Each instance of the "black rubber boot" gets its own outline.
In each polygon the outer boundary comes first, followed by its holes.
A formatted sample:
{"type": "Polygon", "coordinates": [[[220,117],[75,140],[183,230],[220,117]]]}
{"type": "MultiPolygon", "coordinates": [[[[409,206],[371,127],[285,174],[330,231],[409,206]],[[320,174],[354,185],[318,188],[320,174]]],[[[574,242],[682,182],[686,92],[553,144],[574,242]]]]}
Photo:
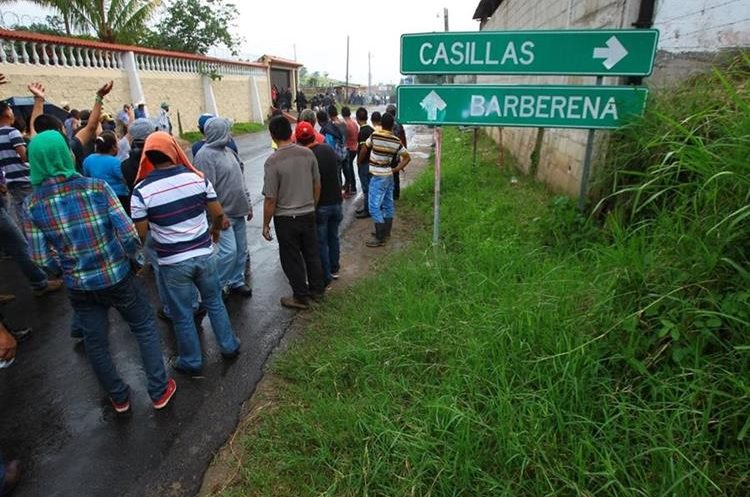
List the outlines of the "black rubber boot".
{"type": "Polygon", "coordinates": [[[366,242],[366,247],[381,247],[385,245],[385,233],[386,227],[385,223],[375,223],[375,232],[374,237],[366,242]]]}
{"type": "Polygon", "coordinates": [[[385,238],[386,240],[390,238],[393,224],[393,218],[385,218],[385,238]]]}

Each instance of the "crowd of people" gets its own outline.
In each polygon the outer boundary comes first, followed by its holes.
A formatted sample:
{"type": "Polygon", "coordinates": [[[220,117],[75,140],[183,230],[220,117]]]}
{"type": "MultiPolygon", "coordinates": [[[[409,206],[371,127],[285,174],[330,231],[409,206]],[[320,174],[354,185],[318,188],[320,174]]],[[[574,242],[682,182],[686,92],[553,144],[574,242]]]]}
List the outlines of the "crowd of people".
{"type": "Polygon", "coordinates": [[[354,120],[349,107],[342,107],[340,117],[337,106],[331,105],[325,110],[303,109],[294,131],[287,117],[280,113],[272,117],[269,128],[276,150],[266,163],[264,181],[263,237],[272,240],[270,224],[273,219],[282,268],[292,288],[293,296],[282,298],[282,306],[305,310],[315,301],[321,299],[332,281],[339,278],[340,264],[339,226],[343,218],[342,201],[357,194],[357,182],[354,170],[355,159],[363,200],[362,207],[355,212],[358,219],[373,218],[374,230],[366,245],[374,248],[384,246],[390,236],[395,213],[394,198],[398,198],[399,173],[410,163],[405,130],[396,120],[396,107],[390,104],[383,115],[376,111],[370,116],[364,107],[357,108],[354,120]]]}
{"type": "MultiPolygon", "coordinates": [[[[11,107],[0,102],[0,250],[17,263],[37,298],[66,287],[73,314],[70,335],[83,343],[89,363],[116,413],[130,412],[130,387],[119,376],[108,347],[109,308],[116,308],[138,342],[148,393],[156,410],[167,406],[178,388],[171,372],[191,376],[200,375],[205,364],[197,331],[207,315],[224,361],[232,361],[240,354],[241,342],[224,305],[229,296],[253,297],[248,280],[249,261],[246,224],[254,215],[237,146],[230,134],[231,123],[222,117],[202,114],[197,125],[205,138],[194,145],[192,161],[172,137],[167,103],[161,105],[158,117],[149,118],[144,105],[125,105],[114,119],[103,111],[104,98],[113,90],[111,81],[97,90],[91,110],[71,110],[66,121],[44,113],[45,89],[39,82],[28,85],[35,104],[27,125],[20,126],[11,107]],[[177,355],[165,362],[155,317],[171,322],[177,345],[177,355]],[[140,286],[145,266],[151,267],[159,298],[156,311],[140,286]]],[[[404,129],[396,122],[394,105],[382,115],[358,108],[353,119],[350,108],[330,105],[323,111],[304,110],[294,130],[287,116],[275,115],[268,125],[276,149],[264,165],[262,237],[272,241],[271,220],[278,243],[281,265],[293,292],[280,300],[283,307],[306,309],[321,299],[340,272],[339,226],[343,218],[342,201],[357,192],[357,175],[364,199],[356,217],[373,219],[375,229],[367,247],[383,247],[391,233],[399,173],[410,161],[404,129]]],[[[11,366],[20,343],[32,333],[29,328],[7,328],[0,315],[0,367],[11,366]]],[[[21,473],[17,461],[5,462],[0,454],[0,496],[11,489],[21,473]]],[[[14,300],[14,294],[0,295],[0,306],[14,300]]]]}

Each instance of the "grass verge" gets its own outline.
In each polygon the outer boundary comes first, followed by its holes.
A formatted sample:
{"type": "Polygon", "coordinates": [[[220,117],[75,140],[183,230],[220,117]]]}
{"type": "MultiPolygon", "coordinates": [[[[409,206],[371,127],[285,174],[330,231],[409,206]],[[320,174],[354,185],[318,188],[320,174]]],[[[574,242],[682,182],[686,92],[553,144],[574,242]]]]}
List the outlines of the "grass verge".
{"type": "MultiPolygon", "coordinates": [[[[733,257],[734,266],[720,263],[724,246],[696,242],[715,224],[702,226],[695,197],[710,191],[714,206],[727,196],[709,189],[717,182],[714,171],[690,194],[683,191],[648,215],[629,216],[633,202],[613,211],[599,227],[577,215],[570,200],[552,197],[541,187],[525,180],[513,185],[495,166],[496,147],[483,139],[476,169],[466,157],[472,136],[447,129],[444,152],[443,225],[445,251],[433,258],[426,229],[415,229],[416,244],[382,264],[377,275],[336,296],[314,316],[312,328],[274,365],[273,373],[283,382],[274,409],[260,413],[255,429],[244,440],[242,479],[224,496],[612,496],[745,496],[750,484],[750,452],[747,447],[750,364],[747,331],[748,294],[740,292],[745,260],[733,257]],[[711,250],[702,267],[696,257],[711,250]]],[[[716,152],[681,126],[662,156],[666,156],[681,138],[683,162],[696,157],[717,160],[716,167],[743,167],[736,159],[747,156],[746,113],[727,117],[722,133],[740,133],[738,141],[720,140],[716,152]]],[[[432,182],[429,172],[405,192],[399,208],[409,209],[429,223],[432,182]]],[[[726,182],[737,199],[743,179],[726,182]]]]}
{"type": "MultiPolygon", "coordinates": [[[[240,122],[234,124],[231,129],[232,134],[236,136],[238,135],[258,132],[266,129],[264,125],[260,123],[250,122],[240,122]]],[[[192,132],[186,132],[181,135],[181,138],[191,143],[192,144],[203,139],[203,135],[197,131],[192,132]]]]}

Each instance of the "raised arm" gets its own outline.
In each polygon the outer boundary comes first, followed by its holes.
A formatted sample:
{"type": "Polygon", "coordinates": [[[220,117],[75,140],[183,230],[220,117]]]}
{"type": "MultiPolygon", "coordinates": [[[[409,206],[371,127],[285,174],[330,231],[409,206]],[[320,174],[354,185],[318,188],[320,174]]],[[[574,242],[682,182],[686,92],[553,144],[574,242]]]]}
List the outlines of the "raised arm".
{"type": "Polygon", "coordinates": [[[101,87],[97,92],[94,105],[91,112],[89,119],[85,127],[78,131],[75,136],[80,142],[84,146],[96,137],[96,133],[101,115],[102,111],[104,97],[111,92],[113,85],[113,81],[110,81],[101,87]]]}
{"type": "Polygon", "coordinates": [[[27,88],[32,94],[34,98],[34,102],[30,120],[30,137],[37,135],[34,125],[36,118],[44,113],[44,105],[46,97],[44,86],[38,82],[30,83],[27,88]]]}

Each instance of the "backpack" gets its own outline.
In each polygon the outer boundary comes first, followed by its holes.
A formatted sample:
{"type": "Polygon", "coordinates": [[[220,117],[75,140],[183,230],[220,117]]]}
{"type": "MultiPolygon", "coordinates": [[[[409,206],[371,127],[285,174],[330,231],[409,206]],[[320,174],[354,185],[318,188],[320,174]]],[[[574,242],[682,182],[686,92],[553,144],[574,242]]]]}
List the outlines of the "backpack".
{"type": "Polygon", "coordinates": [[[337,157],[340,161],[344,161],[348,159],[348,151],[344,144],[337,140],[336,139],[333,147],[337,157]]]}
{"type": "Polygon", "coordinates": [[[339,130],[331,123],[327,125],[335,128],[338,133],[333,133],[330,129],[326,129],[322,130],[326,136],[326,142],[333,148],[337,158],[340,161],[344,161],[348,159],[348,151],[345,146],[343,138],[342,138],[339,130]],[[328,140],[328,136],[330,136],[332,140],[328,140]]]}

